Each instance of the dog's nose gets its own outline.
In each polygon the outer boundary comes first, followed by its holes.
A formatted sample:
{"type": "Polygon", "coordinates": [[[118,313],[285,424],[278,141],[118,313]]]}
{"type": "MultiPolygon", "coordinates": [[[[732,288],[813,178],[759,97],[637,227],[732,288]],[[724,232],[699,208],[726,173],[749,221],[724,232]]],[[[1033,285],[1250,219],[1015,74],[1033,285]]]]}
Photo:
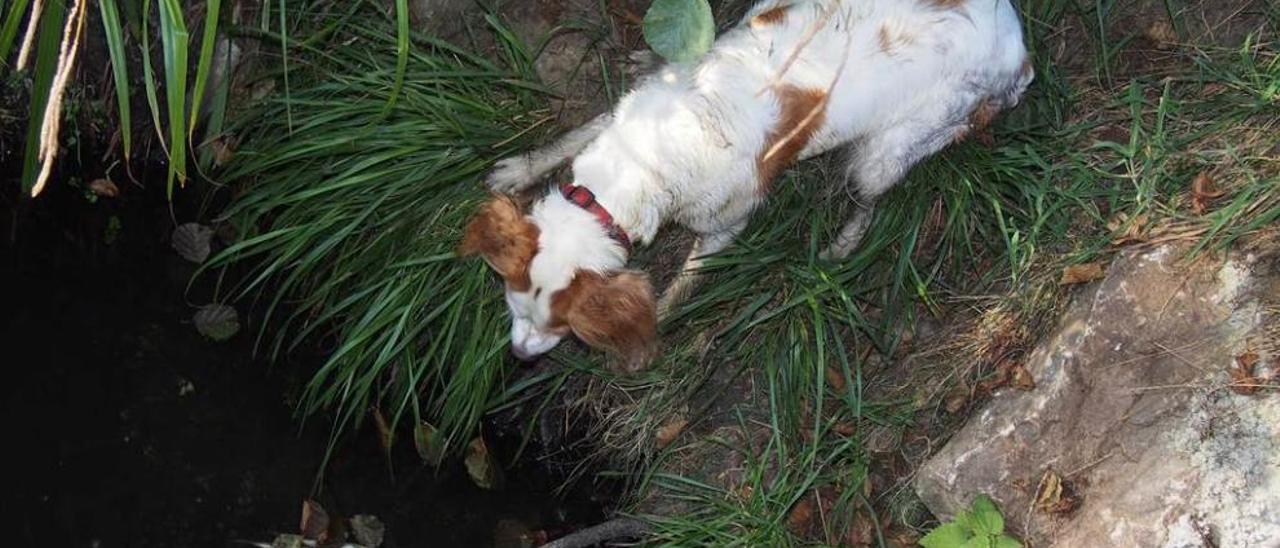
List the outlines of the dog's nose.
{"type": "Polygon", "coordinates": [[[511,345],[511,351],[512,355],[522,362],[528,362],[536,360],[541,354],[528,352],[516,345],[511,345]]]}

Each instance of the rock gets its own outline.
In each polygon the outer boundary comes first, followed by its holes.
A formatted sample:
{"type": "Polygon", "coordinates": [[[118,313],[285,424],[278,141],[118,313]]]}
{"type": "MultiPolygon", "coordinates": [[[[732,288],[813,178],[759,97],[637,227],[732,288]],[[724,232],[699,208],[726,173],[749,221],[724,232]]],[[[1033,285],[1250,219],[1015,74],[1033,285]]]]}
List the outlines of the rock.
{"type": "Polygon", "coordinates": [[[1202,259],[1188,267],[1179,252],[1167,247],[1144,253],[1127,253],[1114,260],[1104,279],[1082,291],[1053,334],[1041,342],[1026,362],[1037,388],[1028,392],[1003,388],[921,469],[914,483],[920,497],[937,517],[947,520],[979,493],[998,499],[1011,529],[1036,546],[1280,546],[1280,396],[1272,389],[1245,396],[1227,389],[1236,355],[1258,351],[1262,363],[1275,365],[1274,332],[1267,336],[1266,315],[1275,313],[1277,268],[1253,259],[1221,261],[1202,259]],[[1062,497],[1035,504],[1047,478],[1062,481],[1062,497]]]}

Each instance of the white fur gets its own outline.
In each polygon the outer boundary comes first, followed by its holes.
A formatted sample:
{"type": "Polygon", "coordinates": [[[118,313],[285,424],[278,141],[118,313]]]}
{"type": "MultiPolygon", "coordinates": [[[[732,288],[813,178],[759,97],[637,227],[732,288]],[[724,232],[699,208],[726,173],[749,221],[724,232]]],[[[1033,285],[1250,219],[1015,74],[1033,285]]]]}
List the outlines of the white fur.
{"type": "MultiPolygon", "coordinates": [[[[663,223],[674,221],[701,235],[684,269],[665,296],[659,310],[666,312],[691,288],[700,256],[717,252],[730,243],[762,200],[756,164],[781,113],[774,91],[779,84],[830,91],[824,121],[800,156],[804,158],[854,144],[844,184],[858,193],[865,205],[823,256],[839,258],[853,250],[867,225],[873,200],[898,182],[916,162],[940,150],[969,130],[969,115],[983,100],[1000,109],[1014,106],[1032,78],[1023,68],[1026,52],[1018,18],[1008,0],[970,0],[954,8],[939,7],[927,0],[770,0],[755,6],[740,25],[721,36],[707,55],[695,65],[668,64],[646,78],[608,114],[572,132],[553,146],[501,162],[488,180],[493,189],[506,192],[524,189],[573,154],[574,183],[589,188],[638,246],[650,243],[663,223]],[[790,5],[781,23],[752,25],[750,18],[779,5],[790,5]],[[881,28],[894,44],[887,52],[881,48],[881,28]]],[[[530,265],[532,288],[525,295],[507,296],[522,337],[512,339],[517,353],[530,354],[555,345],[540,329],[545,325],[551,293],[568,285],[578,268],[605,273],[624,267],[626,256],[592,217],[552,192],[530,214],[540,230],[540,248],[530,265]]]]}

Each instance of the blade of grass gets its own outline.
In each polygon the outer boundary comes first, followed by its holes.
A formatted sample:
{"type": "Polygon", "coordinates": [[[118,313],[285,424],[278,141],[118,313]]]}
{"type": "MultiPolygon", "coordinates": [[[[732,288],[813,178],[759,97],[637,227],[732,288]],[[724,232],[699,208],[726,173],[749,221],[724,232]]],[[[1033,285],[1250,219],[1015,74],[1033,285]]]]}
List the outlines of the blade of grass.
{"type": "Polygon", "coordinates": [[[203,102],[217,38],[217,32],[221,0],[207,0],[203,24],[202,38],[198,57],[195,80],[193,84],[191,98],[190,117],[188,121],[188,142],[190,145],[196,128],[200,114],[203,110],[203,102]]]}
{"type": "Polygon", "coordinates": [[[0,62],[3,62],[9,58],[19,28],[22,20],[27,10],[30,0],[16,0],[14,4],[10,5],[0,28],[0,62]]]}
{"type": "Polygon", "coordinates": [[[121,133],[124,154],[126,161],[131,155],[131,124],[130,99],[131,95],[127,71],[128,60],[125,54],[123,32],[115,0],[100,0],[99,4],[103,26],[111,61],[115,92],[119,116],[119,129],[121,133]]]}

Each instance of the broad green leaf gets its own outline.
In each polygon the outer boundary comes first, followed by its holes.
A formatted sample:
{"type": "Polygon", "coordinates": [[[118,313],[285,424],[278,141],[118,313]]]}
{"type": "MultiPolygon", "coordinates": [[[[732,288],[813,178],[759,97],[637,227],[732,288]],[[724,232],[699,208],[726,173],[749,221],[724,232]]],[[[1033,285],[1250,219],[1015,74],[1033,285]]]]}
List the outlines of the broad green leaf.
{"type": "Polygon", "coordinates": [[[981,535],[998,536],[1004,532],[1004,519],[992,500],[984,495],[979,495],[973,502],[973,531],[981,535]]]}
{"type": "Polygon", "coordinates": [[[995,548],[1023,548],[1023,544],[1019,541],[1007,535],[1001,535],[995,540],[995,548]]]}
{"type": "Polygon", "coordinates": [[[643,34],[650,47],[658,54],[670,61],[677,62],[691,62],[709,51],[714,41],[715,29],[711,8],[707,0],[655,0],[646,13],[643,24],[643,34]]]}
{"type": "Polygon", "coordinates": [[[920,544],[925,548],[962,548],[970,539],[971,535],[969,531],[956,523],[952,522],[943,524],[931,531],[920,540],[920,544]]]}
{"type": "Polygon", "coordinates": [[[991,536],[981,535],[971,537],[965,541],[961,548],[993,548],[994,540],[991,536]]]}
{"type": "Polygon", "coordinates": [[[172,197],[173,184],[175,180],[181,185],[185,183],[187,154],[186,147],[186,94],[189,36],[181,6],[177,0],[159,0],[159,16],[165,76],[165,90],[168,116],[169,152],[169,166],[166,187],[167,196],[172,197]]]}

